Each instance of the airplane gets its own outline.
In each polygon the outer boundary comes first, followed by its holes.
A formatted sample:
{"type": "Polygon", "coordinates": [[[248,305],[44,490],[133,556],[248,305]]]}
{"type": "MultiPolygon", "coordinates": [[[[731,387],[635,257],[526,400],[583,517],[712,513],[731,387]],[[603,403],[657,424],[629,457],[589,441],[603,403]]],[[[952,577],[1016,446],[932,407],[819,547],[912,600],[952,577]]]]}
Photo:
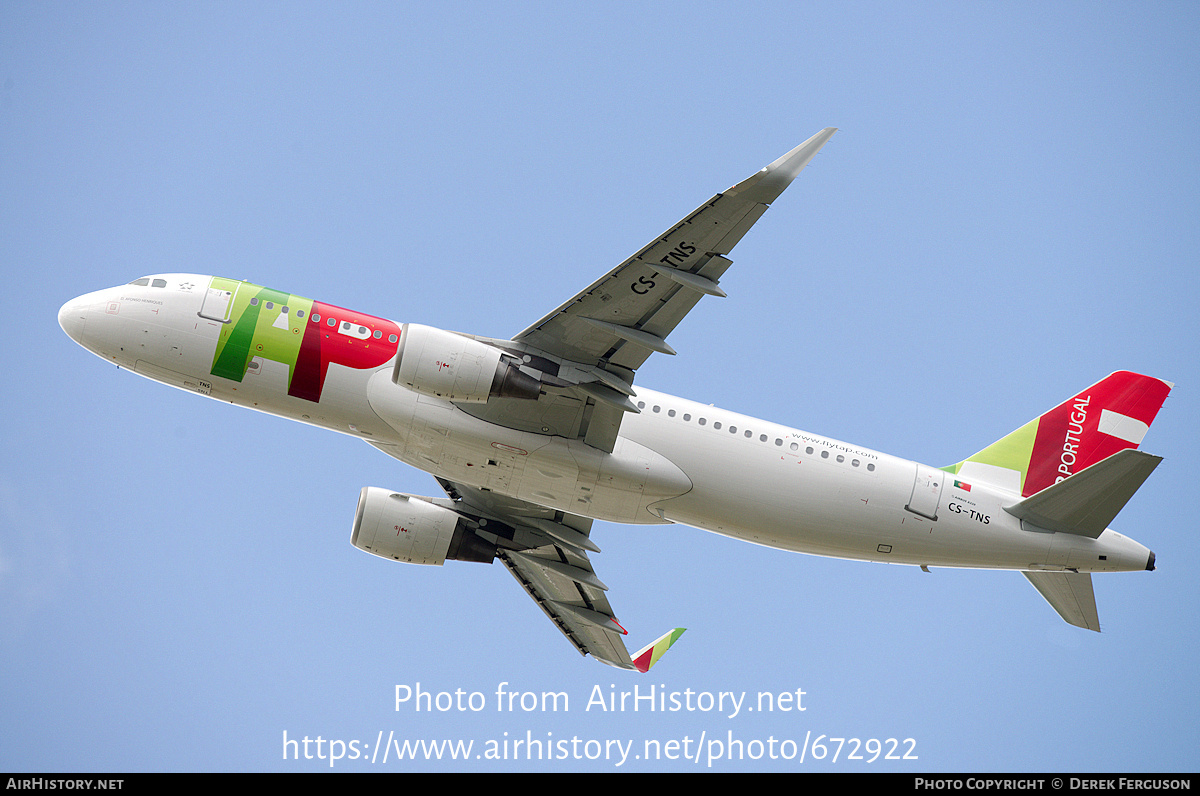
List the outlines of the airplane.
{"type": "Polygon", "coordinates": [[[62,305],[58,323],[77,344],[121,368],[184,390],[358,437],[384,453],[434,476],[446,496],[424,497],[372,486],[361,489],[352,527],[351,543],[376,556],[412,564],[441,565],[446,561],[501,562],[579,652],[615,667],[646,672],[684,632],[677,627],[632,656],[591,557],[601,550],[589,534],[594,520],[631,524],[683,524],[774,548],[822,556],[920,566],[1018,570],[1069,624],[1100,630],[1091,572],[1154,570],[1154,552],[1107,527],[1162,459],[1137,449],[1173,384],[1129,371],[1117,371],[966,459],[947,467],[934,467],[633,385],[636,371],[653,353],[674,355],[666,337],[703,296],[726,296],[719,284],[735,245],[837,131],[827,127],[744,181],[713,197],[607,274],[514,337],[502,340],[397,322],[242,281],[215,276],[165,273],[80,296],[62,305]]]}

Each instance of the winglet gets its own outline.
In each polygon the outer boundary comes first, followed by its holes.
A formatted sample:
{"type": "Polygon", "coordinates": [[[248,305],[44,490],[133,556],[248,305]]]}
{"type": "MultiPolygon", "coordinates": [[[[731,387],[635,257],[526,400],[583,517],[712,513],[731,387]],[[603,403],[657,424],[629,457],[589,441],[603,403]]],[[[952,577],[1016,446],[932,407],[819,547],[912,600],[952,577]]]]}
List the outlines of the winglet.
{"type": "Polygon", "coordinates": [[[634,665],[638,671],[645,673],[649,671],[675,642],[682,636],[687,628],[674,628],[635,654],[632,658],[634,665]]]}

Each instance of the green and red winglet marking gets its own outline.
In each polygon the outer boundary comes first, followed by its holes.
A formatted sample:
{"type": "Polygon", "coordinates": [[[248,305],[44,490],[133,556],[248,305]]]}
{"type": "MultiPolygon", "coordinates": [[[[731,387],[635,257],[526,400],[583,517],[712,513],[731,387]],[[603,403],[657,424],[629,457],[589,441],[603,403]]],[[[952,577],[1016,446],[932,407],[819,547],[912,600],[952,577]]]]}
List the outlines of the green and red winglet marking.
{"type": "Polygon", "coordinates": [[[686,630],[685,628],[675,628],[635,654],[632,658],[635,668],[642,673],[648,672],[674,643],[681,637],[686,630]]]}

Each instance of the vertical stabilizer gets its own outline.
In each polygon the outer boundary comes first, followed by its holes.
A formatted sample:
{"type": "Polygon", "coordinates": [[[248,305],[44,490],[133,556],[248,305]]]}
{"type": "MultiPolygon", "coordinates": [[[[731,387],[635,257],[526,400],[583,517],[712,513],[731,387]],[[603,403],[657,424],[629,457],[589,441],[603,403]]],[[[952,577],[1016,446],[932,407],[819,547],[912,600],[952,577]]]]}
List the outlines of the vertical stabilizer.
{"type": "Polygon", "coordinates": [[[1167,381],[1126,371],[1119,371],[1081,392],[962,462],[945,469],[966,481],[982,481],[1024,496],[1030,496],[1123,450],[1138,447],[1173,386],[1167,381]]]}

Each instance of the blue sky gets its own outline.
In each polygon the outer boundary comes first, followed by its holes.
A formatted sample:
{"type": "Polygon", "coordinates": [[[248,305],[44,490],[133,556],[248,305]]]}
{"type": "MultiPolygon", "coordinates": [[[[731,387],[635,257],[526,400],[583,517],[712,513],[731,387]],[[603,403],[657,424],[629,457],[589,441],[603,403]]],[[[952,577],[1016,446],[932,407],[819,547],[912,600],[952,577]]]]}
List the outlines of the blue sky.
{"type": "Polygon", "coordinates": [[[1198,116],[1200,13],[1188,3],[604,4],[393,3],[107,4],[13,2],[0,11],[0,260],[9,287],[0,519],[0,770],[321,770],[329,760],[283,761],[283,737],[372,742],[382,736],[473,741],[472,758],[407,764],[340,760],[333,770],[532,771],[706,770],[706,760],[490,760],[474,757],[491,739],[633,742],[712,739],[915,738],[917,761],[750,760],[714,761],[713,771],[1188,771],[1197,769],[1198,557],[1190,508],[1197,480],[1198,116]],[[437,495],[435,482],[352,439],[199,398],[109,367],[61,334],[55,312],[69,297],[159,271],[216,272],[394,319],[506,338],[527,327],[700,204],[827,125],[841,131],[734,251],[723,300],[705,299],[670,339],[679,356],[650,358],[637,383],[938,466],[960,460],[1115,369],[1134,369],[1178,383],[1142,448],[1166,458],[1115,524],[1157,552],[1159,571],[1095,577],[1103,635],[1066,626],[1018,573],[933,570],[821,559],[761,548],[688,528],[595,525],[596,565],[634,648],[676,624],[690,629],[660,666],[641,679],[579,657],[499,565],[402,566],[366,556],[348,543],[356,496],[365,484],[437,495]],[[804,712],[603,712],[586,706],[594,687],[682,692],[804,692],[804,712]],[[488,695],[484,711],[395,711],[396,685],[488,695]],[[494,691],[566,692],[567,711],[496,712],[494,691]]]}

